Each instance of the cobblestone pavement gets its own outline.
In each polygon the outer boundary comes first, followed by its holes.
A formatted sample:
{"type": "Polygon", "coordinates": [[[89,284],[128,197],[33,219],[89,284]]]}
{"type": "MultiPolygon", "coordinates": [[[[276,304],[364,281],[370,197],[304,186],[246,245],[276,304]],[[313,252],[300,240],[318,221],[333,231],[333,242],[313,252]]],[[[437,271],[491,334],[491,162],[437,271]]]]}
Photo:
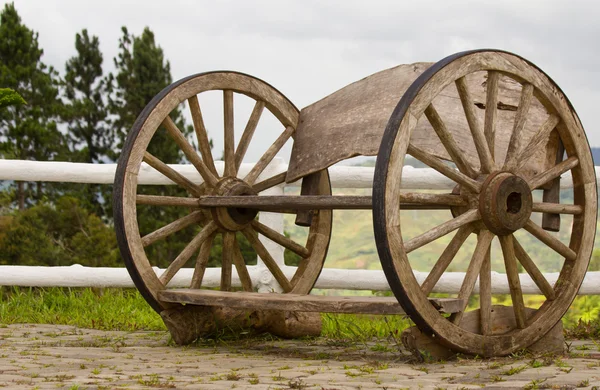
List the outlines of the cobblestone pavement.
{"type": "Polygon", "coordinates": [[[9,389],[132,389],[155,388],[222,389],[383,389],[416,388],[420,389],[491,388],[600,388],[600,345],[591,341],[572,341],[568,353],[560,356],[516,356],[488,360],[459,358],[443,362],[415,363],[410,355],[400,350],[394,342],[351,343],[335,342],[326,339],[291,341],[259,339],[244,339],[231,342],[205,343],[187,347],[172,346],[166,332],[112,332],[82,329],[66,326],[25,324],[0,328],[0,386],[9,389]]]}

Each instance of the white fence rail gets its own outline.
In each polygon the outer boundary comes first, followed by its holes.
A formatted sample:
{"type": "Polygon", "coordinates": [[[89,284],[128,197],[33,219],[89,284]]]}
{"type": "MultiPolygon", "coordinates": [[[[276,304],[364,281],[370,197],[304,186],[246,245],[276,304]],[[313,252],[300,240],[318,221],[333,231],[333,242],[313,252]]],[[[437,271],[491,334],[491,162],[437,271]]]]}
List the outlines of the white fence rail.
{"type": "MultiPolygon", "coordinates": [[[[74,287],[134,287],[126,268],[85,267],[75,265],[64,267],[0,266],[0,286],[31,286],[46,287],[51,286],[74,287]]],[[[58,162],[43,162],[12,160],[0,160],[0,180],[40,181],[113,184],[116,164],[89,164],[58,162]]],[[[315,288],[358,290],[389,290],[389,286],[382,271],[324,268],[315,288]]],[[[329,169],[333,188],[372,188],[374,168],[336,166],[329,169]]],[[[434,170],[404,167],[402,188],[411,189],[453,189],[454,183],[434,170]]],[[[262,292],[278,287],[260,260],[258,265],[249,267],[250,276],[262,292]]],[[[465,274],[461,272],[446,272],[436,286],[433,292],[456,293],[460,288],[465,274]]],[[[166,178],[143,163],[139,178],[140,184],[174,184],[166,178]]],[[[600,272],[588,272],[578,294],[583,295],[600,294],[600,272]]],[[[283,265],[283,250],[265,238],[261,238],[269,249],[274,252],[274,258],[290,278],[296,268],[283,265]]],[[[493,293],[508,294],[509,289],[505,274],[492,273],[493,293]]],[[[169,284],[174,287],[189,287],[193,269],[182,269],[169,284]]],[[[192,165],[171,165],[174,169],[194,182],[199,183],[203,180],[192,165]]],[[[261,221],[279,231],[283,230],[282,215],[270,213],[261,213],[261,221]]],[[[539,290],[528,274],[520,274],[523,292],[527,294],[540,294],[539,290]]],[[[288,168],[282,161],[276,159],[263,174],[263,179],[284,171],[288,168]]],[[[218,269],[207,269],[203,284],[215,287],[219,285],[220,274],[218,269]]],[[[561,188],[572,188],[572,181],[569,175],[562,175],[561,188]]],[[[546,273],[545,278],[553,284],[558,277],[558,273],[546,273]]],[[[240,170],[241,175],[250,170],[253,164],[243,164],[240,170]]],[[[283,185],[270,190],[272,194],[282,194],[283,185]]],[[[232,284],[240,286],[239,280],[234,268],[232,284]]],[[[427,273],[416,273],[416,277],[422,282],[427,273]]],[[[155,272],[159,275],[164,271],[155,267],[155,272]]],[[[300,186],[297,182],[286,185],[294,187],[300,186]]],[[[596,167],[597,178],[600,175],[600,167],[596,167]]],[[[217,162],[217,169],[223,168],[217,162]]]]}

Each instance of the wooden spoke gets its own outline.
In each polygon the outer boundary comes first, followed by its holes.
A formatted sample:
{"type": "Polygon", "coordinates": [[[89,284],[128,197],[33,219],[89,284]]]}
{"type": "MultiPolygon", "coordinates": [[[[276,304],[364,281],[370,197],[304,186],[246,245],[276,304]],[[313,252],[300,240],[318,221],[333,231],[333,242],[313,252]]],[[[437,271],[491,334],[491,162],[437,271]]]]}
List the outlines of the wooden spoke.
{"type": "Polygon", "coordinates": [[[464,186],[474,192],[479,193],[481,186],[481,184],[462,173],[452,168],[440,159],[409,143],[408,149],[408,153],[417,159],[454,181],[464,186]]]}
{"type": "Polygon", "coordinates": [[[541,292],[545,295],[548,300],[555,300],[555,293],[553,288],[536,265],[517,240],[516,237],[513,237],[514,250],[516,257],[523,266],[523,267],[537,285],[541,292]]]}
{"type": "Polygon", "coordinates": [[[248,227],[244,229],[243,228],[242,232],[269,270],[279,284],[282,288],[284,292],[288,292],[292,290],[292,285],[277,264],[270,254],[258,238],[257,233],[248,227]]]}
{"type": "Polygon", "coordinates": [[[197,96],[195,95],[188,99],[188,103],[190,110],[198,143],[198,145],[202,158],[206,165],[215,177],[219,177],[216,169],[211,151],[210,141],[209,140],[207,131],[204,123],[197,96]]]}
{"type": "Polygon", "coordinates": [[[284,183],[287,175],[287,171],[286,171],[253,185],[253,190],[257,193],[259,193],[265,190],[273,187],[280,184],[284,183]]]}
{"type": "Polygon", "coordinates": [[[515,256],[513,234],[505,236],[499,236],[499,238],[503,254],[507,277],[511,294],[513,308],[515,316],[517,327],[521,329],[525,328],[526,324],[526,317],[522,291],[519,276],[516,259],[515,256]]]}
{"type": "Polygon", "coordinates": [[[560,119],[557,115],[551,114],[546,120],[537,133],[533,136],[528,145],[523,148],[523,151],[520,152],[516,163],[517,169],[521,169],[529,159],[535,155],[535,151],[537,150],[547,141],[550,134],[556,127],[559,123],[560,119]]]}
{"type": "Polygon", "coordinates": [[[264,101],[257,101],[251,114],[241,138],[235,152],[235,157],[236,175],[247,151],[247,149],[252,139],[254,133],[256,129],[265,105],[264,101]]]}
{"type": "Polygon", "coordinates": [[[147,195],[136,195],[136,204],[142,204],[158,206],[169,206],[192,207],[198,207],[198,198],[179,197],[169,196],[147,195]]]}
{"type": "Polygon", "coordinates": [[[263,224],[256,220],[253,220],[251,224],[254,229],[259,233],[263,235],[273,241],[295,253],[303,258],[306,258],[310,256],[310,251],[306,248],[280,233],[263,224]]]}
{"type": "Polygon", "coordinates": [[[163,123],[168,132],[184,153],[188,160],[193,164],[204,180],[206,182],[213,188],[217,184],[217,178],[210,170],[198,155],[192,146],[181,131],[177,127],[168,115],[164,120],[163,123]]]}
{"type": "Polygon", "coordinates": [[[537,188],[560,176],[562,174],[572,169],[580,163],[577,157],[572,156],[544,172],[536,176],[529,180],[529,185],[532,190],[537,188]]]}
{"type": "Polygon", "coordinates": [[[425,110],[425,115],[452,159],[458,168],[460,172],[472,178],[475,178],[477,174],[469,164],[465,158],[463,153],[458,146],[458,145],[451,134],[447,129],[443,121],[431,103],[425,110]]]}
{"type": "Polygon", "coordinates": [[[294,127],[288,126],[285,130],[276,140],[259,160],[248,174],[243,180],[250,185],[254,184],[255,181],[258,177],[268,165],[285,144],[295,131],[294,127]]]}
{"type": "Polygon", "coordinates": [[[231,232],[227,232],[223,234],[222,262],[221,267],[221,276],[220,291],[231,291],[232,269],[233,260],[234,252],[235,233],[231,232]]]}
{"type": "Polygon", "coordinates": [[[144,153],[143,161],[174,182],[180,186],[184,188],[197,197],[200,194],[198,186],[183,176],[163,162],[148,152],[146,150],[144,153]]]}
{"type": "Polygon", "coordinates": [[[201,287],[204,274],[210,257],[210,253],[212,246],[213,241],[217,233],[213,233],[203,242],[200,248],[199,254],[196,261],[191,283],[190,288],[194,289],[198,289],[201,287]]]}
{"type": "Polygon", "coordinates": [[[583,213],[583,207],[579,205],[563,204],[558,203],[538,202],[534,202],[532,205],[532,212],[539,212],[557,214],[570,214],[577,215],[583,213]]]}
{"type": "Polygon", "coordinates": [[[145,247],[187,227],[195,223],[200,223],[203,219],[203,215],[201,211],[195,211],[187,215],[158,229],[157,230],[142,237],[142,245],[145,247]]]}
{"type": "Polygon", "coordinates": [[[224,112],[224,157],[225,163],[224,172],[224,176],[228,177],[232,177],[236,176],[235,151],[234,126],[233,97],[233,91],[229,90],[223,90],[224,112]]]}
{"type": "Polygon", "coordinates": [[[500,73],[495,71],[488,71],[487,84],[484,129],[484,134],[493,160],[495,157],[495,128],[497,115],[498,93],[498,82],[500,77],[500,73]]]}
{"type": "Polygon", "coordinates": [[[233,253],[233,262],[236,268],[243,290],[249,292],[253,291],[252,281],[247,268],[240,248],[237,240],[234,240],[233,245],[234,246],[233,253]]]}
{"type": "Polygon", "coordinates": [[[479,275],[479,285],[480,307],[480,323],[481,333],[484,335],[488,335],[492,333],[492,329],[491,324],[492,324],[491,313],[492,307],[491,284],[491,246],[487,252],[484,258],[479,275]]]}
{"type": "Polygon", "coordinates": [[[404,243],[405,250],[407,254],[441,237],[463,226],[480,218],[478,210],[472,209],[463,214],[440,225],[404,243]]]}
{"type": "Polygon", "coordinates": [[[214,221],[210,221],[192,240],[177,257],[167,268],[159,278],[162,283],[165,287],[174,276],[183,266],[196,250],[200,247],[203,242],[217,230],[217,226],[214,221]]]}
{"type": "Polygon", "coordinates": [[[531,104],[533,96],[534,88],[532,84],[527,83],[522,86],[522,88],[519,105],[515,116],[512,135],[511,136],[508,147],[503,170],[512,170],[516,168],[517,158],[521,151],[522,130],[523,130],[531,104]]]}
{"type": "Polygon", "coordinates": [[[481,164],[481,168],[484,173],[491,173],[494,169],[494,162],[487,143],[483,133],[475,110],[475,106],[473,102],[464,77],[461,77],[455,81],[458,92],[475,145],[481,164]]]}
{"type": "Polygon", "coordinates": [[[458,251],[473,230],[473,226],[467,225],[459,228],[459,229],[441,255],[421,286],[421,289],[425,295],[429,295],[456,255],[458,251]]]}
{"type": "Polygon", "coordinates": [[[488,230],[481,230],[478,236],[478,241],[470,262],[458,295],[458,299],[464,300],[462,310],[451,317],[451,321],[456,324],[460,324],[465,309],[468,303],[468,299],[473,291],[476,281],[480,273],[481,268],[494,236],[495,235],[488,230]]]}
{"type": "Polygon", "coordinates": [[[577,258],[577,254],[570,248],[560,241],[560,240],[544,230],[533,222],[534,221],[529,220],[524,227],[527,231],[551,248],[555,251],[563,256],[568,260],[573,261],[577,258]]]}

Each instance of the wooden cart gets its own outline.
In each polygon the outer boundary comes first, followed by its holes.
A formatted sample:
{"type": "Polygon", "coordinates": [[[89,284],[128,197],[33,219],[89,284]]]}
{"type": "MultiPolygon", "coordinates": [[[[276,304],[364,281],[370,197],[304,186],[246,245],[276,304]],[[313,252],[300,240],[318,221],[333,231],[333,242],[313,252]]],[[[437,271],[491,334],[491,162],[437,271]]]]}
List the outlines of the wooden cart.
{"type": "Polygon", "coordinates": [[[456,351],[487,356],[505,355],[533,344],[554,327],[571,304],[583,280],[593,248],[597,214],[597,192],[594,165],[584,130],[571,104],[559,87],[535,65],[512,53],[494,50],[478,50],[454,54],[434,64],[418,63],[389,69],[360,80],[301,110],[270,85],[254,77],[234,72],[210,72],[190,76],[165,88],[146,107],[136,121],[123,148],[114,187],[115,224],[120,249],[136,286],[157,313],[176,308],[179,304],[298,311],[396,313],[397,301],[420,329],[456,351]],[[335,298],[308,296],[320,274],[329,246],[333,209],[372,209],[377,248],[381,264],[396,299],[335,298]],[[372,196],[332,196],[327,167],[355,155],[377,156],[372,196]],[[197,97],[209,91],[222,91],[224,111],[224,170],[217,171],[197,97]],[[498,312],[492,304],[490,246],[496,236],[499,240],[506,275],[510,289],[513,325],[499,329],[494,326],[498,312]],[[407,153],[455,183],[452,192],[403,190],[403,165],[407,153]],[[240,175],[239,169],[265,107],[281,124],[283,130],[250,171],[240,175]],[[432,292],[469,236],[477,238],[459,294],[451,299],[432,299],[432,292]],[[239,247],[243,236],[248,241],[277,281],[284,294],[256,294],[239,247]],[[559,278],[553,285],[542,275],[536,262],[515,237],[524,230],[561,257],[559,278]],[[191,181],[150,153],[168,133],[204,180],[199,184],[191,181]],[[156,263],[148,251],[176,232],[192,227],[197,229],[188,245],[173,254],[165,272],[157,276],[152,267],[156,263]],[[403,210],[449,210],[447,221],[408,239],[402,234],[403,210]],[[143,161],[186,190],[184,196],[153,195],[138,184],[138,174],[143,161]],[[307,227],[304,242],[297,242],[257,221],[260,211],[296,214],[296,224],[307,227]],[[444,248],[423,283],[418,283],[409,253],[434,242],[444,248]],[[221,291],[201,289],[211,249],[216,239],[222,239],[221,291]],[[303,258],[293,275],[285,275],[259,238],[260,234],[303,258]],[[174,208],[185,211],[172,222],[151,232],[139,233],[140,207],[160,212],[174,208]],[[234,97],[241,93],[256,103],[236,148],[234,140],[234,97]],[[519,276],[519,264],[545,295],[539,310],[525,308],[519,276]],[[197,150],[168,115],[187,101],[197,138],[197,150]],[[285,143],[294,141],[288,172],[261,178],[261,174],[285,143]],[[187,262],[195,261],[190,289],[171,289],[169,283],[187,262]],[[302,179],[301,195],[257,196],[268,188],[302,179]],[[465,325],[462,318],[477,284],[479,294],[477,324],[465,325]],[[560,201],[560,176],[570,171],[573,183],[571,202],[560,201]],[[559,230],[561,218],[567,221],[568,243],[547,232],[559,230]],[[232,269],[235,265],[243,292],[232,292],[232,269]],[[451,239],[443,237],[455,231],[451,239]]]}

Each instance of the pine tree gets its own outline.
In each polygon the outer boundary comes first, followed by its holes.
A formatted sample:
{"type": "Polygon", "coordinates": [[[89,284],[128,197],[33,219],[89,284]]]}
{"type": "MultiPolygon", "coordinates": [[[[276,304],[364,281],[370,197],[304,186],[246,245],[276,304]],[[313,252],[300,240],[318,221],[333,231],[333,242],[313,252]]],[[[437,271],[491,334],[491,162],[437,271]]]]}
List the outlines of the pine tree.
{"type": "MultiPolygon", "coordinates": [[[[43,52],[38,43],[38,35],[23,24],[13,4],[6,4],[0,16],[0,87],[13,89],[25,99],[27,105],[10,106],[0,111],[0,151],[3,158],[44,161],[52,159],[60,153],[63,144],[61,134],[57,128],[55,120],[61,108],[57,86],[57,74],[54,69],[45,65],[41,60],[43,52]]],[[[19,210],[24,210],[31,192],[35,188],[34,196],[39,199],[43,198],[42,184],[37,182],[35,186],[29,186],[29,192],[24,183],[18,182],[16,191],[19,210]]]]}
{"type": "MultiPolygon", "coordinates": [[[[131,127],[148,102],[158,93],[172,82],[169,62],[165,59],[162,48],[156,44],[154,34],[149,28],[145,28],[141,36],[132,36],[124,26],[119,43],[120,52],[115,60],[116,75],[109,75],[109,84],[111,91],[109,102],[110,113],[115,117],[112,126],[117,144],[111,159],[116,160],[131,127]]],[[[155,265],[164,266],[169,264],[193,237],[193,227],[172,235],[159,243],[148,248],[149,254],[155,265]]],[[[176,208],[164,208],[139,205],[137,209],[139,217],[139,227],[142,235],[149,233],[185,215],[187,211],[176,208]]],[[[148,147],[149,152],[166,163],[183,163],[184,155],[162,126],[156,132],[148,147]]],[[[186,191],[176,186],[149,186],[143,189],[145,194],[169,196],[187,196],[186,191]]],[[[171,113],[171,118],[185,134],[190,134],[193,130],[191,126],[187,126],[179,109],[171,113]]]]}
{"type": "MultiPolygon", "coordinates": [[[[81,33],[77,33],[75,39],[76,56],[71,57],[67,62],[65,68],[66,72],[64,80],[64,93],[68,102],[64,111],[63,118],[68,124],[68,132],[67,136],[70,150],[70,161],[90,163],[96,163],[103,162],[112,143],[112,139],[109,133],[109,126],[107,122],[108,110],[104,99],[107,92],[106,82],[103,78],[103,72],[102,67],[103,57],[99,47],[99,40],[97,36],[89,37],[88,32],[85,28],[81,33]]],[[[100,198],[100,189],[98,185],[88,184],[84,185],[79,184],[75,187],[71,186],[73,195],[78,196],[86,207],[93,209],[98,215],[103,216],[102,204],[100,198]]]]}
{"type": "MultiPolygon", "coordinates": [[[[114,62],[117,71],[117,75],[109,74],[110,87],[112,92],[109,106],[112,114],[116,116],[113,126],[117,143],[115,151],[119,151],[111,156],[116,160],[131,127],[148,102],[161,90],[172,83],[172,79],[169,62],[165,59],[162,48],[156,44],[154,34],[147,26],[140,37],[130,35],[126,27],[122,27],[123,35],[119,41],[120,52],[114,62]]],[[[159,128],[148,148],[149,152],[166,162],[174,163],[181,162],[183,156],[178,147],[163,129],[159,128]]],[[[186,125],[180,111],[176,110],[170,116],[183,132],[188,134],[193,130],[186,125]]]]}

